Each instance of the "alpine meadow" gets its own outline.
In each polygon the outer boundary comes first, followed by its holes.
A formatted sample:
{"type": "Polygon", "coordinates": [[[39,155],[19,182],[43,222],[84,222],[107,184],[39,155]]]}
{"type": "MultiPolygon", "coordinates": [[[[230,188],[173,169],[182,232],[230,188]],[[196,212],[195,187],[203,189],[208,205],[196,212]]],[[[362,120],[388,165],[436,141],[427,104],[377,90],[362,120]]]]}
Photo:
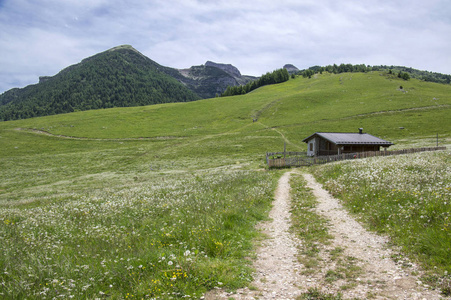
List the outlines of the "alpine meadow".
{"type": "Polygon", "coordinates": [[[135,107],[92,110],[20,120],[0,122],[0,297],[7,299],[139,299],[198,298],[215,287],[232,290],[249,285],[252,280],[252,262],[257,241],[265,237],[255,227],[258,222],[268,219],[277,182],[283,171],[267,169],[265,152],[286,151],[306,151],[306,144],[301,140],[316,132],[358,132],[358,128],[395,144],[389,150],[446,145],[448,150],[431,153],[362,159],[303,168],[315,176],[354,213],[365,226],[386,235],[412,259],[427,271],[427,280],[441,284],[442,292],[446,294],[451,272],[451,167],[450,160],[451,130],[451,85],[411,79],[406,80],[384,71],[336,74],[325,72],[308,77],[292,76],[287,82],[263,86],[244,95],[135,107]]]}

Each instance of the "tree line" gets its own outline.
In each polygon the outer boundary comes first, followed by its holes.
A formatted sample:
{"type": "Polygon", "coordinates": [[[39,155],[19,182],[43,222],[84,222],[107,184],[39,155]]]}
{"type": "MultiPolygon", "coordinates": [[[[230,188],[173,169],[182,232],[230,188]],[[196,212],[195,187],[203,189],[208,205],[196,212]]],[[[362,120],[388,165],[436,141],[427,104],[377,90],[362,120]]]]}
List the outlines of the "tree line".
{"type": "Polygon", "coordinates": [[[414,78],[425,81],[446,84],[451,84],[451,75],[444,74],[433,72],[427,71],[423,71],[411,68],[400,66],[389,66],[385,65],[373,66],[362,64],[355,65],[349,64],[339,64],[341,65],[333,64],[335,65],[321,66],[314,66],[304,70],[300,71],[296,74],[308,78],[318,73],[322,74],[324,72],[332,73],[336,74],[348,72],[359,72],[382,71],[396,76],[405,80],[409,80],[410,78],[414,78]]]}
{"type": "Polygon", "coordinates": [[[290,75],[286,69],[279,69],[272,72],[269,72],[263,75],[258,79],[250,82],[244,85],[228,86],[226,90],[220,96],[224,97],[227,96],[242,95],[254,90],[262,86],[273,84],[281,83],[289,80],[290,75]]]}

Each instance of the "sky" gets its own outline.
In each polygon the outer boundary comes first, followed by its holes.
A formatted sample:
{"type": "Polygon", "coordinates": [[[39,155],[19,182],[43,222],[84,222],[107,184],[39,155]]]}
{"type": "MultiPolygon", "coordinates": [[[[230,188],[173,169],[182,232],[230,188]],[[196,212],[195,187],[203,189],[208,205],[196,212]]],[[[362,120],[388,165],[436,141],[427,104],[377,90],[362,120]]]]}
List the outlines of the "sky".
{"type": "Polygon", "coordinates": [[[39,76],[51,76],[70,65],[78,63],[85,58],[119,45],[128,44],[161,65],[180,69],[203,64],[208,60],[219,63],[233,64],[244,75],[258,76],[290,64],[302,69],[317,65],[321,66],[344,63],[374,65],[395,65],[442,73],[451,74],[451,1],[447,0],[229,0],[126,0],[0,0],[0,93],[15,87],[22,87],[39,82],[39,76]]]}

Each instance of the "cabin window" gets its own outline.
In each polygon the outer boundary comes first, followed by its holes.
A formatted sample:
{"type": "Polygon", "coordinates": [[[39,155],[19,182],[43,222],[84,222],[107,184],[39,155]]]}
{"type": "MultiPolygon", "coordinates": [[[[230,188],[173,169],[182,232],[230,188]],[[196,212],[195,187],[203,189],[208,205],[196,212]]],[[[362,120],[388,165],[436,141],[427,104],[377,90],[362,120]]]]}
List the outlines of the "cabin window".
{"type": "Polygon", "coordinates": [[[313,143],[310,143],[309,145],[310,147],[309,151],[313,151],[313,143]]]}

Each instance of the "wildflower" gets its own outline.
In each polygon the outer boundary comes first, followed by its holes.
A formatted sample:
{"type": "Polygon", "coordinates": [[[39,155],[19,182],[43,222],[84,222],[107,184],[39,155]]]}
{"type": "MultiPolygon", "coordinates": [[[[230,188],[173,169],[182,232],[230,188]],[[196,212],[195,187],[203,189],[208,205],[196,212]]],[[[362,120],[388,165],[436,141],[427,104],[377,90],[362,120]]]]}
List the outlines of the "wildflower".
{"type": "Polygon", "coordinates": [[[173,265],[173,262],[172,261],[168,261],[168,265],[173,265]]]}

